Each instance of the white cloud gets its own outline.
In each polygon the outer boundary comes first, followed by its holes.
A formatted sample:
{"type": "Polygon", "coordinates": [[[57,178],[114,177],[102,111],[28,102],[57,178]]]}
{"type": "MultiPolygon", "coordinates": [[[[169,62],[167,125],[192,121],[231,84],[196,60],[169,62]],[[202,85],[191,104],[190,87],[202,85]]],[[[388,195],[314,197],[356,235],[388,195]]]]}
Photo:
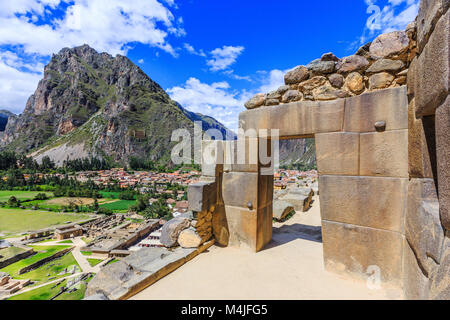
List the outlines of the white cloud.
{"type": "Polygon", "coordinates": [[[261,87],[257,90],[261,93],[267,93],[277,89],[285,84],[284,81],[284,76],[287,71],[287,70],[283,71],[281,70],[275,69],[267,73],[267,72],[263,71],[259,73],[263,75],[265,75],[264,76],[261,87]]]}
{"type": "Polygon", "coordinates": [[[197,51],[193,46],[188,43],[184,43],[184,47],[190,54],[197,55],[202,57],[206,57],[206,55],[202,49],[201,49],[197,51]]]}
{"type": "Polygon", "coordinates": [[[227,69],[230,66],[235,63],[239,55],[246,49],[242,46],[233,47],[235,46],[224,46],[221,48],[217,48],[211,51],[212,58],[206,62],[209,67],[211,71],[219,71],[227,69]]]}
{"type": "Polygon", "coordinates": [[[43,70],[43,65],[39,63],[32,64],[26,63],[13,53],[9,52],[1,52],[0,55],[0,109],[6,109],[15,113],[20,113],[24,108],[27,100],[32,92],[36,90],[37,84],[42,77],[42,73],[36,73],[37,70],[43,70]]]}
{"type": "Polygon", "coordinates": [[[144,62],[144,59],[141,59],[137,61],[139,62],[137,63],[144,64],[145,60],[144,62]]]}
{"type": "Polygon", "coordinates": [[[218,82],[210,84],[203,83],[199,80],[195,78],[189,78],[184,85],[166,89],[172,99],[178,102],[186,108],[191,111],[208,115],[213,117],[222,123],[228,128],[233,130],[237,130],[238,117],[239,113],[245,109],[244,104],[250,96],[245,92],[232,91],[228,82],[218,82]]]}
{"type": "Polygon", "coordinates": [[[418,13],[420,2],[420,0],[393,0],[383,1],[384,7],[381,3],[381,1],[373,0],[364,0],[368,7],[366,13],[370,15],[366,22],[366,25],[362,35],[361,35],[357,44],[361,45],[367,42],[371,38],[377,35],[398,30],[404,30],[410,22],[414,20],[418,13]]]}
{"type": "Polygon", "coordinates": [[[16,110],[24,109],[26,99],[35,89],[39,78],[35,72],[43,72],[43,65],[38,63],[29,63],[29,56],[47,57],[65,47],[72,47],[87,44],[99,51],[105,51],[111,54],[126,54],[133,43],[139,43],[158,48],[177,58],[177,50],[167,41],[170,35],[178,37],[185,35],[182,18],[176,18],[167,6],[176,8],[175,0],[165,0],[166,5],[160,0],[135,0],[131,1],[113,0],[22,0],[7,1],[0,0],[0,50],[2,71],[0,78],[2,93],[14,82],[16,89],[8,89],[8,99],[4,99],[0,104],[5,107],[16,110]],[[63,2],[67,4],[64,15],[56,17],[52,10],[64,8],[58,6],[63,2]],[[8,48],[12,48],[21,55],[13,58],[8,48]],[[17,85],[18,79],[22,79],[23,85],[17,85]],[[11,72],[11,78],[6,71],[11,72]],[[13,99],[14,93],[18,95],[13,99]]]}
{"type": "Polygon", "coordinates": [[[249,91],[245,90],[232,90],[228,82],[218,82],[210,84],[203,83],[199,80],[195,78],[190,78],[182,85],[167,89],[167,91],[172,99],[178,102],[190,111],[196,112],[211,116],[218,120],[231,130],[237,130],[239,113],[245,110],[244,103],[256,93],[266,93],[276,89],[284,84],[284,77],[285,71],[275,70],[269,71],[260,71],[258,81],[261,85],[254,90],[249,91]]]}

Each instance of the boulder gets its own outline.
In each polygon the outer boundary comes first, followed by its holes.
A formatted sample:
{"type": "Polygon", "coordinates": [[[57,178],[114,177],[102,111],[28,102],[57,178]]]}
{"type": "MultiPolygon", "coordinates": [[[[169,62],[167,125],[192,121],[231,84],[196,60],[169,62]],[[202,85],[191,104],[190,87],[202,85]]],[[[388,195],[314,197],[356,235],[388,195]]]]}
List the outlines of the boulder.
{"type": "Polygon", "coordinates": [[[161,230],[161,234],[160,241],[165,247],[172,247],[176,245],[180,233],[185,229],[189,228],[190,224],[190,220],[186,218],[175,218],[164,224],[161,230]]]}
{"type": "Polygon", "coordinates": [[[329,100],[333,100],[348,97],[349,93],[343,90],[333,88],[330,84],[326,84],[313,90],[313,96],[315,100],[324,101],[329,100]]]}
{"type": "Polygon", "coordinates": [[[259,93],[254,96],[248,101],[245,103],[245,107],[248,109],[253,109],[261,106],[264,105],[265,99],[266,99],[266,95],[262,93],[259,93]]]}
{"type": "Polygon", "coordinates": [[[199,247],[202,243],[203,242],[201,236],[197,233],[195,229],[191,228],[187,229],[186,229],[181,232],[178,238],[178,242],[182,248],[195,248],[199,247]]]}
{"type": "Polygon", "coordinates": [[[346,74],[351,72],[365,70],[368,65],[369,65],[369,61],[364,57],[357,55],[353,55],[344,58],[340,61],[337,63],[337,72],[342,74],[342,73],[346,74]]]}
{"type": "Polygon", "coordinates": [[[284,78],[286,86],[287,85],[292,84],[296,84],[306,80],[309,78],[309,73],[308,69],[304,66],[299,66],[287,72],[284,78]]]}
{"type": "Polygon", "coordinates": [[[265,104],[265,106],[272,106],[277,105],[281,102],[277,99],[266,99],[265,104]]]}
{"type": "Polygon", "coordinates": [[[316,76],[312,78],[299,84],[299,90],[305,91],[309,91],[314,89],[325,84],[327,79],[326,77],[322,76],[316,76]]]}
{"type": "Polygon", "coordinates": [[[282,85],[284,86],[280,86],[276,91],[278,93],[282,96],[285,93],[289,90],[290,90],[290,86],[286,85],[282,85]]]}
{"type": "Polygon", "coordinates": [[[339,89],[342,88],[342,87],[344,83],[344,78],[342,75],[335,73],[331,75],[328,78],[332,86],[339,89]]]}
{"type": "Polygon", "coordinates": [[[363,78],[361,74],[357,72],[351,72],[347,77],[345,81],[345,84],[348,89],[352,92],[356,94],[360,94],[365,88],[363,78]]]}
{"type": "Polygon", "coordinates": [[[370,46],[369,52],[373,58],[377,59],[396,56],[399,55],[407,50],[409,46],[409,39],[405,31],[394,31],[386,34],[382,34],[375,39],[370,46]]]}
{"type": "Polygon", "coordinates": [[[322,55],[321,60],[324,61],[332,61],[337,62],[339,61],[339,57],[338,59],[334,54],[330,52],[331,53],[326,53],[322,55]]]}
{"type": "Polygon", "coordinates": [[[373,75],[369,78],[369,90],[371,90],[384,89],[389,87],[394,79],[394,78],[395,77],[390,74],[385,72],[381,72],[373,75]]]}
{"type": "Polygon", "coordinates": [[[285,201],[279,200],[275,200],[273,203],[273,218],[277,220],[278,221],[282,220],[289,214],[293,211],[295,211],[295,210],[294,206],[290,203],[285,201]]]}
{"type": "Polygon", "coordinates": [[[396,72],[402,69],[405,65],[402,61],[398,60],[385,59],[382,59],[378,60],[369,67],[366,71],[368,73],[377,73],[385,71],[388,72],[396,72]]]}
{"type": "Polygon", "coordinates": [[[301,100],[303,96],[302,93],[297,90],[289,90],[285,92],[282,98],[282,102],[285,103],[287,103],[301,100]]]}
{"type": "Polygon", "coordinates": [[[315,74],[329,74],[334,72],[336,63],[333,61],[323,61],[320,59],[316,59],[308,64],[306,67],[307,67],[309,71],[313,72],[315,74]]]}
{"type": "Polygon", "coordinates": [[[280,198],[280,200],[282,200],[292,204],[294,207],[296,211],[300,211],[305,212],[309,209],[314,193],[312,189],[310,188],[290,188],[288,194],[280,198]]]}

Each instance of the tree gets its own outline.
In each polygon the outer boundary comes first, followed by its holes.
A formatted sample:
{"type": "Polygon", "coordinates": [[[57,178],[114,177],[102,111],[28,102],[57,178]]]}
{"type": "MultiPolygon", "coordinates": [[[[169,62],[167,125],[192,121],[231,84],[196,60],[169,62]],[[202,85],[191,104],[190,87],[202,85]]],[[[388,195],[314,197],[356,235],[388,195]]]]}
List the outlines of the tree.
{"type": "Polygon", "coordinates": [[[11,196],[8,201],[8,206],[11,207],[15,208],[20,206],[20,202],[15,196],[11,196]]]}

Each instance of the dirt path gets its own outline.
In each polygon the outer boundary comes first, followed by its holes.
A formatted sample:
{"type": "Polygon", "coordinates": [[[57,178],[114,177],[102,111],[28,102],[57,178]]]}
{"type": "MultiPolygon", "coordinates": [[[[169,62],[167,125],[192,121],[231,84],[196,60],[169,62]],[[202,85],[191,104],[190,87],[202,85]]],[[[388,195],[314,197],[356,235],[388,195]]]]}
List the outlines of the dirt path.
{"type": "Polygon", "coordinates": [[[329,273],[324,270],[323,257],[323,247],[321,241],[320,199],[316,198],[309,213],[298,213],[291,219],[285,223],[275,223],[273,240],[266,249],[256,254],[234,248],[224,248],[212,247],[208,253],[202,254],[182,267],[132,298],[136,300],[182,299],[190,300],[208,299],[311,299],[400,299],[402,294],[398,291],[369,290],[364,283],[355,281],[329,273]]]}

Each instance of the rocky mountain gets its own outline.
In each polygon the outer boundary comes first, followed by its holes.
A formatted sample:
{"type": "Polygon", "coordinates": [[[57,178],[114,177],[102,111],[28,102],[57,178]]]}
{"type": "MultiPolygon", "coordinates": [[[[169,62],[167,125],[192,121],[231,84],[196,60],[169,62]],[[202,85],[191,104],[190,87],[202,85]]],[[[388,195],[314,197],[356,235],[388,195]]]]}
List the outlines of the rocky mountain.
{"type": "Polygon", "coordinates": [[[315,142],[314,139],[296,139],[294,140],[284,140],[280,141],[279,149],[280,166],[291,168],[299,168],[310,169],[316,166],[315,142]]]}
{"type": "Polygon", "coordinates": [[[0,132],[5,130],[8,120],[10,117],[14,117],[16,116],[12,113],[6,110],[0,110],[0,132]]]}
{"type": "Polygon", "coordinates": [[[61,163],[68,158],[73,159],[93,156],[124,163],[132,156],[149,159],[164,164],[170,163],[171,148],[177,142],[170,142],[172,131],[181,127],[193,131],[193,121],[202,121],[204,130],[215,127],[224,132],[226,128],[212,118],[190,112],[171,99],[163,89],[125,56],[118,55],[114,57],[106,53],[99,53],[86,45],[70,49],[65,48],[51,58],[50,63],[45,67],[44,76],[34,94],[30,97],[22,114],[8,121],[4,132],[0,132],[0,150],[13,150],[19,153],[28,153],[38,160],[49,155],[56,163],[61,163]]]}

